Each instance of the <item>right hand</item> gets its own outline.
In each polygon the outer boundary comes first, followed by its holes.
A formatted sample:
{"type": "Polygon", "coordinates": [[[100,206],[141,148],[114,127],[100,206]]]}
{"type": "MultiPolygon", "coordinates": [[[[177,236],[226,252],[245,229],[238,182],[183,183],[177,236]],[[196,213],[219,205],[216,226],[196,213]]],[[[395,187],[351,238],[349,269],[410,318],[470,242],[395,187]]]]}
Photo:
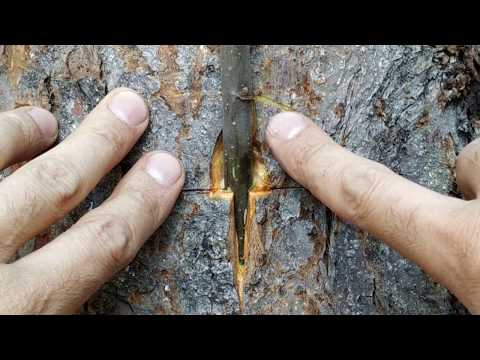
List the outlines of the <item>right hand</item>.
{"type": "Polygon", "coordinates": [[[461,152],[457,161],[457,183],[468,201],[439,194],[399,176],[383,165],[356,155],[337,144],[309,119],[299,113],[285,112],[272,117],[267,130],[267,142],[274,156],[286,172],[341,218],[354,224],[383,241],[420,266],[436,280],[455,294],[472,313],[480,313],[480,198],[480,141],[474,141],[461,152]]]}

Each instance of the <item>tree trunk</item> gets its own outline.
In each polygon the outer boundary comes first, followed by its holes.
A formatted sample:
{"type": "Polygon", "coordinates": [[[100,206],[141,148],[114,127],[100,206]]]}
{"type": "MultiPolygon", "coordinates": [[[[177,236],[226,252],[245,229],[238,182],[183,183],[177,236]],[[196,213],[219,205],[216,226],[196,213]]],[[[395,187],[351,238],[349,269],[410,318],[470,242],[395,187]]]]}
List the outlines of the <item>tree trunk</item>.
{"type": "Polygon", "coordinates": [[[224,189],[221,134],[223,118],[219,48],[215,46],[5,46],[0,52],[0,110],[26,105],[40,105],[52,111],[60,121],[60,141],[64,140],[109,90],[121,86],[133,88],[144,96],[150,107],[150,126],[127,158],[108,175],[79,207],[63,220],[30,242],[17,256],[23,256],[53,239],[108,196],[119,179],[145,151],[164,149],[175,153],[182,160],[187,174],[184,190],[173,212],[165,223],[145,245],[133,262],[100,290],[82,309],[82,313],[199,314],[430,314],[467,312],[448,291],[434,282],[419,268],[382,243],[353,226],[344,223],[285,174],[271,156],[264,142],[264,131],[269,117],[283,109],[290,108],[308,115],[340,144],[358,154],[382,163],[409,179],[438,192],[457,196],[454,170],[456,154],[479,133],[478,108],[479,102],[478,47],[469,46],[253,46],[251,54],[255,89],[254,184],[250,192],[245,239],[245,265],[239,265],[231,193],[224,189]]]}

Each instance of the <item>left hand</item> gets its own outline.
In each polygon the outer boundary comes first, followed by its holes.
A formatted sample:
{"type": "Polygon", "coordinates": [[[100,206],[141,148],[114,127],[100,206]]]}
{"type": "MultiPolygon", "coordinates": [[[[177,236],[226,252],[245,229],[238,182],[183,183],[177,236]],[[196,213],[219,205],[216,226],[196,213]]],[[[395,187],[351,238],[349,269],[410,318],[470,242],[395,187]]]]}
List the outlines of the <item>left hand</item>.
{"type": "MultiPolygon", "coordinates": [[[[142,98],[130,89],[112,90],[84,120],[75,132],[57,146],[29,162],[0,183],[0,314],[18,314],[73,313],[105,282],[132,260],[145,241],[163,222],[171,210],[184,184],[184,171],[178,159],[165,152],[155,152],[144,155],[125,176],[104,204],[88,213],[66,232],[40,249],[10,264],[6,263],[24,243],[62,218],[80,203],[96,185],[130,150],[145,130],[148,123],[148,109],[142,98]]],[[[24,107],[0,114],[0,170],[18,162],[28,160],[43,152],[55,142],[58,126],[53,114],[38,107],[24,107]]]]}

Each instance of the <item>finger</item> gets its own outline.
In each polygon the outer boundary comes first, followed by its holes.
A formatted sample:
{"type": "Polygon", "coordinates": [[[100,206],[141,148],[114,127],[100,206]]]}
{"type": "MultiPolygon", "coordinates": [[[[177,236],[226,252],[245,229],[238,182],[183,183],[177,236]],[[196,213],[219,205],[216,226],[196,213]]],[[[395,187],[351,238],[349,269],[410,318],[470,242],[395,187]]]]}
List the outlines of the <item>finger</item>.
{"type": "Polygon", "coordinates": [[[445,234],[451,221],[449,216],[464,206],[464,201],[447,197],[422,187],[398,175],[379,163],[357,156],[338,145],[309,119],[297,113],[281,113],[271,119],[267,131],[267,141],[272,153],[289,175],[308,189],[315,196],[338,215],[383,240],[435,276],[451,283],[453,271],[456,265],[451,257],[449,238],[445,234]]]}
{"type": "Polygon", "coordinates": [[[7,261],[22,244],[29,239],[63,217],[83,200],[104,175],[110,171],[130,150],[147,126],[148,110],[143,100],[132,91],[125,89],[117,89],[108,95],[84,120],[77,130],[63,142],[19,169],[0,184],[0,257],[0,261],[7,261]]]}
{"type": "Polygon", "coordinates": [[[460,153],[457,159],[456,170],[456,179],[459,190],[463,193],[466,199],[473,199],[478,197],[480,190],[480,139],[477,139],[466,146],[460,153]]]}
{"type": "Polygon", "coordinates": [[[100,207],[88,213],[68,231],[47,245],[12,264],[17,274],[19,297],[34,300],[22,301],[20,312],[35,313],[73,313],[105,282],[130,262],[148,237],[161,225],[170,212],[181,190],[184,180],[183,170],[176,158],[164,152],[147,154],[134,166],[117,187],[109,199],[100,207]]]}
{"type": "Polygon", "coordinates": [[[5,112],[0,113],[0,170],[19,162],[28,160],[41,153],[53,144],[57,136],[58,126],[57,121],[51,113],[41,108],[28,106],[5,112]]]}

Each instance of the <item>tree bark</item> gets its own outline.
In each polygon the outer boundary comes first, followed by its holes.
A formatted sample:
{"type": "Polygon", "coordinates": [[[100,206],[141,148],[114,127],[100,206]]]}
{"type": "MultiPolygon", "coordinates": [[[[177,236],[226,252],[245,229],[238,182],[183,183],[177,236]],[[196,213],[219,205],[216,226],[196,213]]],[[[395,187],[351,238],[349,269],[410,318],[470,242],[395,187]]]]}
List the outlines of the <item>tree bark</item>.
{"type": "MultiPolygon", "coordinates": [[[[448,291],[434,282],[419,268],[379,241],[353,226],[344,223],[285,174],[271,156],[264,142],[265,128],[269,117],[284,108],[290,108],[309,116],[339,143],[358,154],[387,165],[402,176],[441,193],[457,196],[454,171],[456,154],[479,133],[479,48],[474,46],[254,46],[250,55],[254,73],[254,91],[257,96],[254,143],[254,185],[251,191],[246,228],[245,267],[239,265],[231,194],[225,191],[220,154],[223,113],[219,48],[215,46],[5,46],[0,53],[0,110],[26,105],[39,105],[51,110],[60,121],[60,141],[64,140],[108,91],[120,86],[133,88],[144,96],[150,108],[150,124],[145,134],[126,159],[109,174],[79,207],[63,220],[30,242],[17,256],[22,256],[52,240],[89,210],[100,205],[121,177],[145,151],[162,149],[174,152],[183,162],[187,174],[184,190],[171,216],[143,247],[136,259],[98,292],[84,307],[83,313],[198,314],[449,314],[467,312],[448,291]]],[[[2,173],[6,177],[14,168],[2,173]]]]}

